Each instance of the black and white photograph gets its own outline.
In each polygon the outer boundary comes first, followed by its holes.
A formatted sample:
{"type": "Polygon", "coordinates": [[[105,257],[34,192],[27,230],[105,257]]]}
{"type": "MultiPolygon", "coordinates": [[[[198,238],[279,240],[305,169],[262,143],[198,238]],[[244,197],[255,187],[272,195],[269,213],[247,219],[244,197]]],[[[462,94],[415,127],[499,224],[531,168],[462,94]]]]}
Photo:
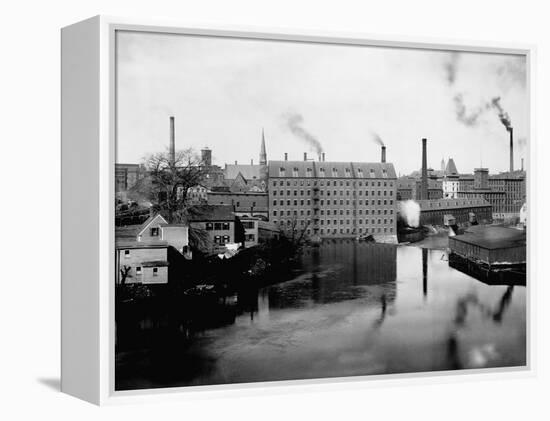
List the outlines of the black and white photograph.
{"type": "Polygon", "coordinates": [[[299,41],[130,30],[115,31],[115,94],[114,279],[114,391],[285,381],[449,372],[476,372],[482,369],[522,369],[528,365],[528,318],[527,237],[529,231],[527,185],[530,141],[529,88],[526,55],[449,49],[396,47],[323,41],[299,41]]]}

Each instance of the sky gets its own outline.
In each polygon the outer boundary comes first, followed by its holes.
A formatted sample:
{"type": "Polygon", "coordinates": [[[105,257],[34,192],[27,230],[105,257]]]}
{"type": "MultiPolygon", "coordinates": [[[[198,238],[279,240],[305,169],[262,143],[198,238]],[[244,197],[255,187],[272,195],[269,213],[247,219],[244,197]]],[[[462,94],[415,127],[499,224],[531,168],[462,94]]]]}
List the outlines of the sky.
{"type": "Polygon", "coordinates": [[[471,173],[475,167],[488,167],[492,174],[509,169],[509,136],[492,101],[496,96],[514,128],[515,167],[519,168],[521,157],[527,157],[528,129],[528,99],[525,57],[510,55],[276,41],[137,32],[117,32],[117,163],[140,163],[147,154],[166,150],[169,142],[169,116],[175,116],[176,149],[193,148],[198,151],[206,146],[212,149],[213,162],[223,167],[225,163],[258,163],[262,128],[265,132],[268,160],[282,160],[286,151],[290,160],[302,160],[304,151],[317,160],[316,140],[325,153],[327,161],[377,162],[380,158],[380,148],[375,138],[380,138],[387,147],[387,162],[393,162],[397,173],[407,174],[421,167],[421,138],[428,138],[428,166],[440,169],[442,159],[453,158],[460,173],[471,173]]]}

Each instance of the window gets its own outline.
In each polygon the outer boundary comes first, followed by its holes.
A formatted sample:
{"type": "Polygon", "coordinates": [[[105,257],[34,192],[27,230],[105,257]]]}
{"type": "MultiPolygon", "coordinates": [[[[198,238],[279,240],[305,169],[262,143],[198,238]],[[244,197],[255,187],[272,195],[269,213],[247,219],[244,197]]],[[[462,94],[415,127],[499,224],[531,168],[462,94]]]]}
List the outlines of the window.
{"type": "Polygon", "coordinates": [[[298,177],[298,168],[294,167],[293,170],[293,174],[292,172],[293,177],[298,177]]]}
{"type": "Polygon", "coordinates": [[[370,171],[370,176],[371,178],[375,178],[375,172],[373,168],[371,168],[370,171]]]}
{"type": "Polygon", "coordinates": [[[280,177],[284,177],[285,175],[285,169],[284,167],[280,167],[279,170],[279,175],[280,177]]]}
{"type": "Polygon", "coordinates": [[[158,267],[153,267],[153,276],[158,276],[158,267]]]}
{"type": "Polygon", "coordinates": [[[136,269],[136,275],[140,275],[142,274],[142,270],[141,266],[137,266],[136,269]]]}
{"type": "MultiPolygon", "coordinates": [[[[214,223],[208,222],[206,224],[206,230],[209,231],[213,230],[213,224],[214,223]]],[[[276,201],[274,201],[274,205],[276,205],[276,201]]]]}
{"type": "Polygon", "coordinates": [[[150,235],[153,236],[159,236],[159,228],[157,227],[153,227],[151,228],[150,229],[150,235]]]}
{"type": "Polygon", "coordinates": [[[345,176],[347,177],[351,177],[351,170],[348,168],[346,168],[345,171],[345,176]]]}
{"type": "Polygon", "coordinates": [[[312,177],[313,173],[312,175],[312,168],[307,168],[306,171],[306,176],[308,177],[312,177]]]}
{"type": "Polygon", "coordinates": [[[336,168],[333,168],[332,171],[332,176],[334,177],[338,177],[338,172],[336,168]]]}
{"type": "Polygon", "coordinates": [[[130,255],[130,250],[124,250],[124,253],[125,257],[129,257],[130,255]]]}
{"type": "Polygon", "coordinates": [[[325,177],[325,170],[324,168],[320,168],[319,171],[320,178],[321,177],[325,177]]]}
{"type": "Polygon", "coordinates": [[[224,235],[223,238],[223,244],[228,243],[229,243],[230,239],[231,238],[227,235],[224,235]]]}

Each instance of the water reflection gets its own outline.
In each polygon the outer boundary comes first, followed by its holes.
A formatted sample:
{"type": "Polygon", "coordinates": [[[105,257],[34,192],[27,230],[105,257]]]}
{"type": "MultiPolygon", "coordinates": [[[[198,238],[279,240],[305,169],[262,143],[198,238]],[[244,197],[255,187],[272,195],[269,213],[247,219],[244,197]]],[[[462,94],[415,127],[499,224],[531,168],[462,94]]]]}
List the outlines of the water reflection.
{"type": "Polygon", "coordinates": [[[412,372],[485,367],[519,366],[525,364],[525,287],[490,286],[450,267],[445,259],[445,251],[345,241],[331,241],[305,251],[293,279],[261,289],[244,291],[227,298],[225,309],[232,314],[231,322],[210,327],[194,328],[186,338],[169,341],[155,340],[147,345],[117,353],[116,389],[281,380],[356,375],[412,372]]]}

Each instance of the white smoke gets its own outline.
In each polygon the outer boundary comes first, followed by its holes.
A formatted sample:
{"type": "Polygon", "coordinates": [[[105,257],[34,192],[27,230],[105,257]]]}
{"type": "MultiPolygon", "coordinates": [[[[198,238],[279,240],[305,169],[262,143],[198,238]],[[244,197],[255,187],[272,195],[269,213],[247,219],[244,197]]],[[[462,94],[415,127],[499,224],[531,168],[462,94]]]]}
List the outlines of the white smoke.
{"type": "Polygon", "coordinates": [[[409,200],[405,201],[398,202],[400,203],[400,207],[399,211],[402,218],[408,226],[413,227],[418,227],[420,223],[420,205],[413,200],[409,200]]]}

